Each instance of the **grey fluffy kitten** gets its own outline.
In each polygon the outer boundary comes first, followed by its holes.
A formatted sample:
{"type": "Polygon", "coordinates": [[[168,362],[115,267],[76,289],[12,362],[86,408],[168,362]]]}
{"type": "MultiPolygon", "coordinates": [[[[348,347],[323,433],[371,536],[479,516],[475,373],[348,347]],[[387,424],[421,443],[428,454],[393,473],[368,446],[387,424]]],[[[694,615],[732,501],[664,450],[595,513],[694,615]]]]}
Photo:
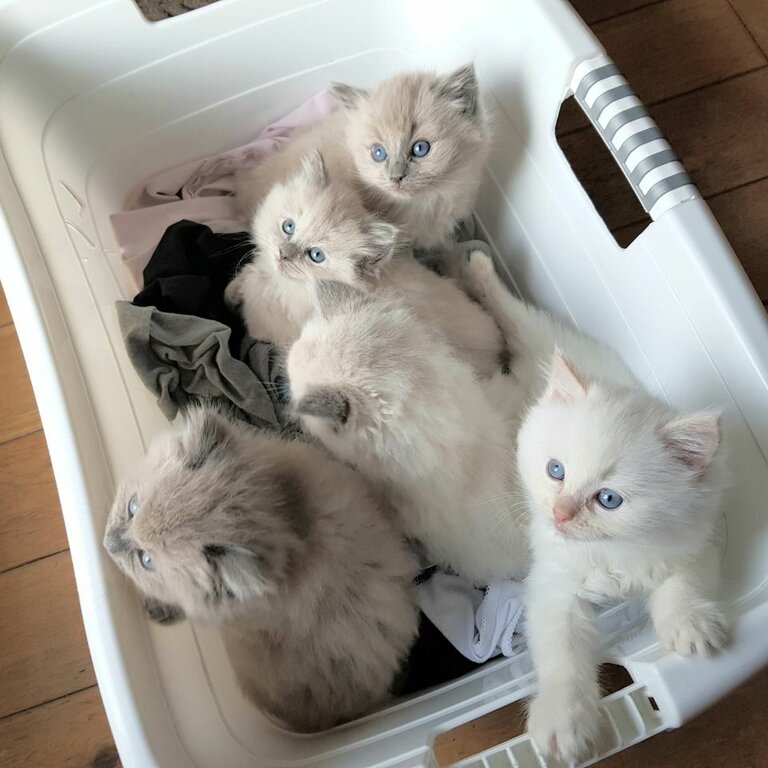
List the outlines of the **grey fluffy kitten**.
{"type": "Polygon", "coordinates": [[[366,211],[359,197],[347,184],[331,178],[320,153],[312,150],[303,160],[301,170],[293,177],[272,187],[253,219],[253,236],[260,253],[227,288],[227,301],[239,307],[250,335],[286,346],[295,341],[305,323],[315,314],[314,285],[321,280],[334,280],[364,290],[401,297],[421,320],[443,333],[458,355],[469,363],[479,375],[489,376],[499,369],[507,347],[493,318],[471,299],[449,278],[442,278],[415,260],[399,229],[366,211]]]}
{"type": "Polygon", "coordinates": [[[284,147],[238,179],[238,195],[244,216],[250,220],[273,185],[294,175],[300,169],[302,159],[312,148],[321,151],[333,179],[342,179],[362,195],[367,208],[402,228],[415,249],[437,249],[449,242],[459,221],[468,216],[474,203],[489,149],[489,133],[480,102],[474,65],[468,64],[447,75],[420,72],[403,74],[387,79],[368,91],[337,83],[333,88],[343,107],[324,120],[297,132],[284,147]]]}
{"type": "Polygon", "coordinates": [[[285,441],[230,422],[210,409],[191,411],[183,432],[156,440],[136,476],[120,485],[107,525],[105,548],[146,597],[150,616],[161,621],[187,617],[221,625],[230,659],[247,696],[296,731],[317,731],[365,714],[385,701],[394,678],[417,632],[417,615],[411,583],[418,566],[389,515],[356,473],[307,443],[285,441]]]}

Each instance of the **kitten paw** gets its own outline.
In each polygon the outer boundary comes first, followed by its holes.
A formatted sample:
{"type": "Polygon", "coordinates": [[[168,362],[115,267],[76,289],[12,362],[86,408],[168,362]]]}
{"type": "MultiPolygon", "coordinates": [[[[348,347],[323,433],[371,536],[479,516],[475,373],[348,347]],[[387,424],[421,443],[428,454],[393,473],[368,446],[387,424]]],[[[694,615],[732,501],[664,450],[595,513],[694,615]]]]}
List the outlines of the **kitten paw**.
{"type": "Polygon", "coordinates": [[[483,243],[473,242],[472,247],[467,249],[466,254],[467,270],[475,274],[479,277],[486,277],[489,275],[495,275],[495,269],[490,251],[487,245],[483,243]]]}
{"type": "Polygon", "coordinates": [[[558,757],[567,764],[587,757],[599,738],[604,724],[597,699],[583,693],[553,689],[535,697],[530,707],[527,727],[528,731],[541,753],[547,756],[558,757]]]}
{"type": "Polygon", "coordinates": [[[726,618],[716,604],[710,603],[668,618],[656,626],[658,636],[665,648],[683,656],[696,655],[707,656],[725,647],[728,639],[728,627],[726,618]]]}
{"type": "Polygon", "coordinates": [[[462,245],[472,245],[464,251],[464,257],[460,262],[460,283],[471,297],[482,304],[484,297],[490,294],[497,278],[493,261],[489,253],[478,247],[476,243],[462,245]]]}
{"type": "Polygon", "coordinates": [[[224,291],[224,300],[227,307],[232,310],[236,310],[242,302],[243,298],[241,290],[243,281],[242,272],[240,274],[234,277],[227,285],[224,291]]]}

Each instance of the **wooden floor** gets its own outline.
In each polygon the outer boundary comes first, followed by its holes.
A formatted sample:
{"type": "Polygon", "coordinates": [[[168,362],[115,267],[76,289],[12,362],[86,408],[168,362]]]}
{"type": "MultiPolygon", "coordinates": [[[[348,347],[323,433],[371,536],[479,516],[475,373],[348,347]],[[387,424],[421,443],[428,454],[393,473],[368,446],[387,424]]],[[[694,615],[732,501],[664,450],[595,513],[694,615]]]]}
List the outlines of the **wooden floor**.
{"type": "MultiPolygon", "coordinates": [[[[0,400],[0,767],[5,768],[75,768],[90,766],[113,768],[117,758],[101,704],[81,624],[69,555],[41,426],[10,315],[0,295],[0,358],[4,383],[0,400]]],[[[763,301],[768,303],[768,113],[768,0],[576,0],[575,4],[650,109],[712,207],[763,301]]],[[[768,768],[768,674],[766,670],[696,721],[601,763],[608,768],[768,768]]],[[[629,239],[642,228],[641,211],[623,193],[624,181],[613,164],[594,162],[602,147],[577,110],[565,109],[559,127],[561,145],[620,241],[629,239]]],[[[441,766],[516,735],[520,728],[519,710],[512,706],[440,737],[436,746],[441,766]]],[[[204,4],[206,0],[144,0],[159,17],[204,4]]]]}

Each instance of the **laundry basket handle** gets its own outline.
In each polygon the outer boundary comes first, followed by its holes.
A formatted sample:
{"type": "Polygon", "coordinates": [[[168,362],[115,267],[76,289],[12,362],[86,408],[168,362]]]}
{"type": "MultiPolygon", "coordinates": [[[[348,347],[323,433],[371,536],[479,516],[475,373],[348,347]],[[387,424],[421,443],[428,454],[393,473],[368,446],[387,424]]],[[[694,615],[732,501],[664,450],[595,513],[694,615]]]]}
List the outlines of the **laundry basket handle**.
{"type": "Polygon", "coordinates": [[[606,55],[599,55],[581,63],[575,68],[570,87],[577,102],[600,136],[624,174],[645,211],[655,220],[665,212],[679,203],[700,197],[698,190],[659,128],[618,68],[606,55]]]}

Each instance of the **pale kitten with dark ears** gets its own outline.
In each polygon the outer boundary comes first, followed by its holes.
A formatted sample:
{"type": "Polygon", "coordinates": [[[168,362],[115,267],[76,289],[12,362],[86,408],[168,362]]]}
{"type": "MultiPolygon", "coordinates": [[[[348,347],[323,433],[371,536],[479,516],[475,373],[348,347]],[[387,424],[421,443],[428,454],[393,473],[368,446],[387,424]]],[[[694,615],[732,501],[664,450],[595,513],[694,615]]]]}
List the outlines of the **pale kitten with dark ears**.
{"type": "Polygon", "coordinates": [[[270,189],[298,172],[303,157],[314,148],[322,153],[332,177],[359,191],[369,209],[400,227],[415,249],[438,249],[451,241],[458,222],[471,214],[490,144],[487,122],[482,109],[474,66],[470,63],[444,76],[423,72],[401,74],[381,82],[369,90],[338,84],[332,88],[343,106],[326,119],[296,132],[284,146],[253,169],[238,177],[237,193],[244,216],[249,221],[270,189]]]}
{"type": "Polygon", "coordinates": [[[388,79],[369,90],[337,85],[335,91],[345,105],[349,114],[346,137],[368,207],[404,229],[416,249],[437,249],[449,241],[458,222],[470,214],[480,185],[483,167],[490,149],[490,131],[482,108],[474,65],[469,64],[445,76],[411,73],[388,79]]]}
{"type": "Polygon", "coordinates": [[[419,568],[395,524],[394,513],[377,500],[361,477],[314,446],[298,441],[290,442],[229,421],[210,409],[192,410],[181,433],[156,439],[135,477],[121,483],[106,527],[105,546],[116,563],[147,598],[151,617],[162,622],[187,617],[221,625],[230,659],[245,693],[276,718],[297,731],[318,731],[367,713],[383,703],[417,632],[417,615],[411,581],[419,568]]]}
{"type": "Polygon", "coordinates": [[[403,299],[420,319],[443,333],[461,358],[470,363],[478,374],[489,377],[505,363],[505,345],[495,321],[449,278],[442,278],[415,260],[397,227],[379,219],[365,209],[359,197],[344,183],[331,178],[320,153],[314,150],[304,157],[299,174],[274,186],[257,211],[253,224],[253,239],[258,244],[259,254],[226,289],[228,303],[239,307],[250,336],[287,346],[298,337],[302,327],[314,315],[314,285],[321,280],[335,280],[366,291],[391,293],[403,299]]]}
{"type": "Polygon", "coordinates": [[[598,637],[592,622],[591,604],[635,594],[646,596],[657,634],[665,647],[680,654],[705,654],[724,646],[728,624],[718,601],[719,559],[714,533],[727,478],[718,414],[709,410],[683,415],[650,395],[634,378],[615,353],[571,327],[513,297],[501,282],[487,254],[473,252],[462,276],[468,290],[486,305],[504,331],[515,338],[512,375],[534,403],[525,414],[517,441],[517,468],[528,502],[534,561],[527,584],[527,625],[529,645],[539,677],[539,690],[531,705],[528,729],[542,751],[556,753],[567,762],[580,759],[597,739],[601,723],[597,670],[598,637]]]}

